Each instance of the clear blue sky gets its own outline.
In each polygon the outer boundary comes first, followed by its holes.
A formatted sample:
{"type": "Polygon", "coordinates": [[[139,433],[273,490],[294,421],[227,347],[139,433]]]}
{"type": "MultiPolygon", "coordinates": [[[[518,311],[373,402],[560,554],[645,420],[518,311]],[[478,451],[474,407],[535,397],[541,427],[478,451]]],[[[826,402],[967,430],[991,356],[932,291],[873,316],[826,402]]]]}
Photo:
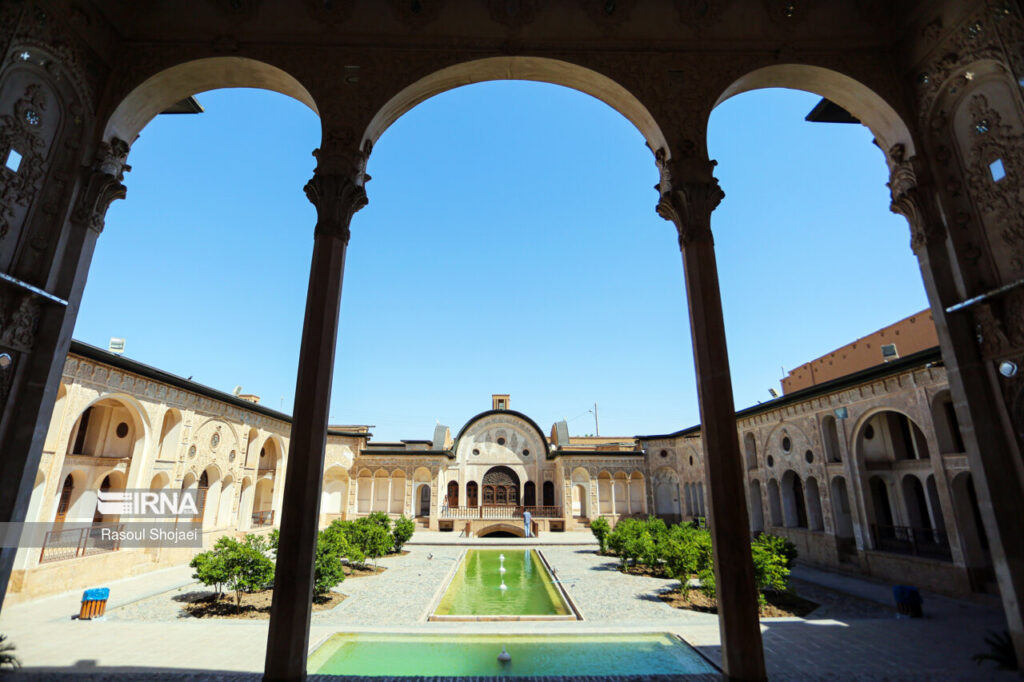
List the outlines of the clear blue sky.
{"type": "MultiPolygon", "coordinates": [[[[375,424],[375,439],[430,438],[436,419],[456,430],[471,416],[490,407],[490,393],[512,393],[511,405],[547,427],[566,417],[574,434],[594,432],[589,406],[599,404],[602,436],[664,433],[699,422],[681,260],[673,227],[655,215],[657,171],[640,133],[616,111],[584,94],[552,85],[499,81],[460,88],[428,100],[408,113],[381,137],[370,160],[369,205],[354,218],[344,288],[331,411],[332,424],[375,424]]],[[[127,200],[113,204],[96,252],[74,336],[105,349],[110,336],[127,337],[126,356],[228,392],[237,384],[273,408],[291,411],[315,214],[301,189],[312,173],[320,121],[304,105],[275,93],[224,89],[199,95],[206,114],[157,117],[132,148],[127,200]]],[[[720,105],[711,118],[708,146],[726,197],[713,218],[737,408],[765,400],[786,370],[928,306],[904,221],[889,212],[885,161],[863,126],[807,123],[802,119],[819,99],[805,92],[770,90],[743,94],[720,105]]]]}

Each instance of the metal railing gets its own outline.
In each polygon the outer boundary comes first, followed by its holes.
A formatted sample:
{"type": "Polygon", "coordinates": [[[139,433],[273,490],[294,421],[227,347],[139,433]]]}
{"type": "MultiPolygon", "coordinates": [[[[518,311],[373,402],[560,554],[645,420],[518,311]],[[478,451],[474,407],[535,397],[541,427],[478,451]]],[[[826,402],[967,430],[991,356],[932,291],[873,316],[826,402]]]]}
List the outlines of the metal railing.
{"type": "Polygon", "coordinates": [[[872,524],[871,529],[876,550],[943,560],[951,560],[951,552],[946,532],[937,529],[897,526],[889,526],[872,524]]]}
{"type": "Polygon", "coordinates": [[[124,528],[123,524],[95,524],[90,526],[70,529],[55,529],[46,533],[39,560],[39,564],[78,558],[120,550],[120,533],[124,528]]]}
{"type": "Polygon", "coordinates": [[[478,519],[511,520],[523,518],[525,511],[529,511],[534,519],[543,518],[562,518],[562,506],[532,506],[484,504],[477,506],[459,506],[455,507],[445,506],[440,509],[440,519],[462,519],[467,520],[478,519]]]}
{"type": "Polygon", "coordinates": [[[265,510],[252,513],[252,522],[251,524],[253,528],[272,526],[274,519],[274,510],[265,510]]]}

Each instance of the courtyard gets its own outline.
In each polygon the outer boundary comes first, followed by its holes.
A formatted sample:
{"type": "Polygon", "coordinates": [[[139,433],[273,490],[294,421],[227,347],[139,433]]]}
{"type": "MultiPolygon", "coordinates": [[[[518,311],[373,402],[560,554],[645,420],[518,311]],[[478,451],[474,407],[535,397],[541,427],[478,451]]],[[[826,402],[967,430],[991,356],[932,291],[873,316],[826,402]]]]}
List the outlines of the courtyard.
{"type": "MultiPolygon", "coordinates": [[[[335,588],[347,598],[332,610],[313,612],[310,637],[312,651],[334,633],[531,634],[671,632],[678,635],[716,665],[720,664],[718,619],[715,615],[671,608],[657,594],[674,587],[675,581],[620,573],[616,558],[598,555],[588,533],[551,534],[533,541],[503,538],[459,538],[450,533],[422,531],[406,547],[409,553],[380,559],[387,570],[375,576],[348,579],[335,588]],[[522,550],[526,545],[540,549],[584,618],[581,622],[515,622],[426,623],[426,614],[462,552],[469,546],[522,550]]],[[[182,615],[182,600],[208,589],[192,580],[189,567],[177,567],[111,583],[111,601],[104,621],[77,621],[79,592],[6,607],[0,619],[0,630],[9,634],[25,667],[16,679],[62,679],[69,672],[84,674],[81,679],[102,679],[109,673],[155,674],[161,679],[207,679],[213,670],[237,679],[256,678],[264,662],[267,620],[197,619],[182,615]]],[[[770,679],[943,680],[998,679],[990,664],[980,668],[970,657],[986,649],[981,639],[987,631],[1003,628],[998,604],[955,600],[926,594],[924,619],[899,619],[891,605],[890,586],[796,565],[791,582],[797,593],[822,605],[803,618],[770,618],[761,622],[770,679]]]]}

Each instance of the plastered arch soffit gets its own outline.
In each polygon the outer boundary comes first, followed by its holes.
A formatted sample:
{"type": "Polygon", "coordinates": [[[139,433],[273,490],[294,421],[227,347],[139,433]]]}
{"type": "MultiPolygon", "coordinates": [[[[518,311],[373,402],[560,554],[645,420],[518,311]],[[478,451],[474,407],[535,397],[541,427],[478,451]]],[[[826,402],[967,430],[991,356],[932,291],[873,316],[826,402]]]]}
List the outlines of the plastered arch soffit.
{"type": "Polygon", "coordinates": [[[317,104],[307,89],[291,74],[267,62],[241,56],[222,56],[197,59],[179,63],[149,75],[142,80],[120,100],[105,124],[102,140],[107,141],[118,138],[130,144],[137,138],[141,130],[158,114],[182,99],[211,90],[227,88],[256,88],[280,93],[298,100],[319,115],[317,104]]]}
{"type": "Polygon", "coordinates": [[[122,393],[106,393],[98,395],[81,408],[75,416],[71,423],[73,427],[80,419],[86,410],[101,402],[108,400],[113,400],[121,403],[133,416],[136,421],[136,426],[141,425],[143,429],[143,437],[147,442],[152,435],[152,429],[149,421],[148,414],[143,405],[135,397],[122,393]]]}
{"type": "Polygon", "coordinates": [[[888,151],[896,145],[903,145],[906,159],[914,156],[916,147],[909,129],[892,105],[872,89],[860,81],[833,69],[808,64],[791,63],[764,66],[748,72],[731,83],[719,96],[712,109],[734,96],[757,89],[782,88],[805,91],[826,98],[844,108],[870,129],[888,164],[892,162],[888,151]]]}
{"type": "Polygon", "coordinates": [[[372,147],[386,130],[405,113],[429,98],[462,86],[497,80],[515,80],[541,82],[567,87],[592,96],[607,104],[628,119],[644,137],[652,151],[669,148],[666,138],[651,112],[636,96],[615,80],[590,68],[560,59],[528,56],[500,56],[462,62],[439,69],[402,88],[377,110],[368,124],[360,142],[360,148],[372,147]]]}

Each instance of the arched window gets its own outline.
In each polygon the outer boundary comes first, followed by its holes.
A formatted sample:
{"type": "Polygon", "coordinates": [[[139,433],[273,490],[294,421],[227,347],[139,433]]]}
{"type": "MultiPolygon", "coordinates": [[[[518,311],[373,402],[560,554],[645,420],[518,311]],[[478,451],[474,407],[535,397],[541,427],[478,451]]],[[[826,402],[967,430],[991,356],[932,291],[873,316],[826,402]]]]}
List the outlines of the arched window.
{"type": "Polygon", "coordinates": [[[57,512],[55,522],[59,524],[65,522],[71,503],[74,490],[74,483],[72,474],[68,474],[63,483],[57,508],[57,512]]]}
{"type": "Polygon", "coordinates": [[[782,477],[782,492],[784,516],[786,527],[808,528],[808,524],[806,507],[803,486],[798,475],[793,470],[787,470],[782,477]]]}
{"type": "Polygon", "coordinates": [[[869,482],[869,488],[874,509],[874,521],[877,526],[891,527],[894,525],[894,519],[889,498],[888,487],[883,479],[878,476],[872,476],[869,482]]]}
{"type": "Polygon", "coordinates": [[[841,458],[837,422],[833,415],[826,415],[822,421],[823,440],[826,458],[827,462],[840,462],[841,458]]]}
{"type": "Polygon", "coordinates": [[[770,522],[772,526],[777,527],[783,526],[783,518],[779,487],[778,483],[776,479],[771,479],[768,484],[768,495],[770,522]]]}
{"type": "Polygon", "coordinates": [[[809,530],[820,531],[824,529],[822,509],[819,488],[815,478],[809,477],[806,482],[805,488],[807,508],[807,519],[809,530]]]}
{"type": "Polygon", "coordinates": [[[852,515],[846,482],[842,476],[837,476],[831,481],[832,512],[837,537],[845,539],[854,538],[854,531],[852,515]]]}
{"type": "Polygon", "coordinates": [[[532,481],[528,481],[524,484],[523,491],[523,505],[530,507],[536,506],[536,494],[535,483],[532,481]]]}
{"type": "Polygon", "coordinates": [[[555,505],[555,489],[553,481],[544,481],[542,491],[543,505],[550,507],[555,505]]]}
{"type": "Polygon", "coordinates": [[[749,488],[750,495],[749,506],[750,524],[752,532],[757,533],[764,530],[764,519],[762,507],[763,503],[760,483],[757,479],[750,481],[749,488]]]}
{"type": "Polygon", "coordinates": [[[478,507],[478,484],[474,481],[469,481],[466,486],[466,498],[467,506],[472,507],[478,507]]]}
{"type": "Polygon", "coordinates": [[[951,395],[949,390],[944,390],[935,396],[932,402],[932,416],[939,448],[940,454],[957,454],[965,452],[965,447],[951,395]]]}
{"type": "Polygon", "coordinates": [[[447,486],[447,503],[450,508],[454,508],[459,506],[459,485],[457,481],[450,481],[447,486]]]}
{"type": "Polygon", "coordinates": [[[744,436],[743,441],[747,470],[753,470],[757,468],[757,460],[756,443],[753,434],[748,432],[744,436]]]}

